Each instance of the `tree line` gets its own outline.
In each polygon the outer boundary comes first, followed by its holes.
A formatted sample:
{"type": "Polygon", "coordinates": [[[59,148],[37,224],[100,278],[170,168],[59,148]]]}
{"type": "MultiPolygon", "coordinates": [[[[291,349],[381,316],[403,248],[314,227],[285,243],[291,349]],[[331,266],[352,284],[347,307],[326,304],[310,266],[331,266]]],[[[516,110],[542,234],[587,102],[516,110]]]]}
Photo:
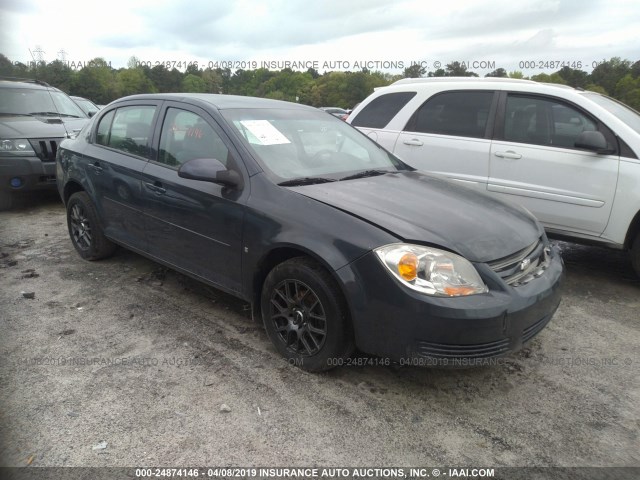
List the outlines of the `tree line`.
{"type": "MultiPolygon", "coordinates": [[[[402,74],[397,75],[364,69],[360,71],[332,71],[322,74],[311,68],[303,72],[286,69],[275,71],[261,68],[253,70],[240,70],[232,71],[228,68],[200,69],[195,65],[188,66],[185,71],[158,65],[151,68],[131,56],[126,68],[113,69],[103,58],[95,58],[79,69],[59,60],[51,62],[29,63],[12,62],[0,53],[0,76],[39,79],[70,94],[88,98],[98,104],[105,104],[123,96],[140,93],[158,93],[183,92],[237,94],[292,101],[314,106],[332,106],[351,108],[368,96],[374,88],[388,85],[401,78],[453,76],[479,76],[475,72],[468,70],[464,64],[454,62],[432,72],[416,65],[406,68],[402,74]]],[[[529,78],[537,81],[563,84],[582,89],[597,91],[615,98],[640,111],[640,63],[614,57],[599,63],[590,74],[582,70],[565,67],[553,73],[543,73],[526,77],[519,71],[508,72],[501,67],[484,76],[489,77],[529,78]]]]}

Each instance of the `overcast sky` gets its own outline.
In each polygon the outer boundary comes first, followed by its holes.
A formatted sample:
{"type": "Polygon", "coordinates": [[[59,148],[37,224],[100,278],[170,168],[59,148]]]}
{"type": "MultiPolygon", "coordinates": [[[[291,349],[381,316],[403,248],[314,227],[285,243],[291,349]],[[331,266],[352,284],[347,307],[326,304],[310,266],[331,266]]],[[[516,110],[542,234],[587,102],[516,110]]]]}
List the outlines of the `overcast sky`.
{"type": "MultiPolygon", "coordinates": [[[[101,56],[115,68],[124,67],[131,55],[152,65],[159,61],[197,61],[203,66],[231,62],[232,69],[243,61],[268,62],[284,61],[315,62],[319,70],[356,70],[363,66],[398,74],[413,61],[422,61],[429,71],[453,61],[468,62],[469,69],[481,74],[500,67],[509,71],[521,70],[527,75],[558,70],[544,65],[546,61],[563,62],[590,72],[595,62],[617,56],[634,61],[640,60],[640,2],[636,0],[488,0],[405,0],[317,0],[313,1],[259,0],[110,0],[97,2],[69,0],[3,0],[0,4],[0,51],[12,61],[29,62],[31,58],[29,51],[39,48],[45,61],[63,58],[71,62],[85,62],[101,56]]],[[[245,64],[248,69],[257,64],[245,64]]]]}

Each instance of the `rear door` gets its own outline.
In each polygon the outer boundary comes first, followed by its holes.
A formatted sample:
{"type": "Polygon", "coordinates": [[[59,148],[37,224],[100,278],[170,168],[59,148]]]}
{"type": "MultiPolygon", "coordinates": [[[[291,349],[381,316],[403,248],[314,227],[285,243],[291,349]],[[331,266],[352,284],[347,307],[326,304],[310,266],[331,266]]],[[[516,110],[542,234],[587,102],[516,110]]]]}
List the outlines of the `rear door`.
{"type": "Polygon", "coordinates": [[[142,183],[142,192],[145,199],[145,215],[150,254],[176,267],[234,293],[241,292],[241,248],[244,205],[249,192],[248,177],[232,144],[212,117],[202,109],[180,103],[166,102],[162,110],[159,131],[159,145],[156,158],[144,167],[142,183]],[[178,168],[185,162],[195,158],[218,159],[229,168],[237,170],[244,178],[244,188],[231,188],[209,182],[184,179],[178,176],[178,168]]]}
{"type": "Polygon", "coordinates": [[[86,156],[84,166],[96,204],[104,223],[103,227],[106,235],[135,249],[146,250],[146,237],[144,225],[141,172],[150,158],[152,129],[158,112],[160,102],[156,101],[121,102],[100,116],[94,136],[84,152],[86,156]]]}
{"type": "Polygon", "coordinates": [[[615,137],[607,127],[577,106],[556,97],[503,92],[500,102],[500,113],[496,128],[496,137],[491,144],[489,191],[507,200],[520,203],[532,212],[547,228],[582,233],[590,235],[600,235],[607,225],[615,193],[618,173],[619,159],[615,137]],[[582,131],[600,130],[606,137],[613,154],[600,154],[575,147],[575,142],[582,131]]]}
{"type": "Polygon", "coordinates": [[[439,93],[426,100],[413,115],[397,139],[393,152],[408,164],[416,168],[436,173],[482,191],[486,190],[489,168],[490,137],[497,100],[497,94],[493,91],[479,91],[466,90],[439,93]]]}

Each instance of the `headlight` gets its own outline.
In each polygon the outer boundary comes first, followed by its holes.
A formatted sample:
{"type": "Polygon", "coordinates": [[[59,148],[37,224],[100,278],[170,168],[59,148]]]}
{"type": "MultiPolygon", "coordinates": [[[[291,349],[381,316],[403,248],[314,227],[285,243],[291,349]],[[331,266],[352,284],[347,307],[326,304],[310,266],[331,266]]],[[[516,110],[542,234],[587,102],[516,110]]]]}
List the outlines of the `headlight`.
{"type": "Polygon", "coordinates": [[[28,140],[24,139],[0,139],[0,152],[6,152],[14,154],[27,154],[34,155],[35,153],[28,140]]]}
{"type": "Polygon", "coordinates": [[[488,289],[471,263],[461,256],[435,248],[409,244],[391,244],[374,250],[380,260],[391,273],[407,287],[428,295],[449,297],[470,295],[487,292],[488,289]]]}

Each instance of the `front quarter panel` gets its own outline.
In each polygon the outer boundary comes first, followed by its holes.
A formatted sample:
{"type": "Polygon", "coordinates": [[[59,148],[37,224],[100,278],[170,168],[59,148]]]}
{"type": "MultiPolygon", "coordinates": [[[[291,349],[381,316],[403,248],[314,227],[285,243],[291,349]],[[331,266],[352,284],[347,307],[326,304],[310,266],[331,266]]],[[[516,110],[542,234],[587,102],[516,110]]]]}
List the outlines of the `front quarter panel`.
{"type": "Polygon", "coordinates": [[[332,274],[341,267],[381,245],[397,242],[397,238],[373,225],[335,208],[271,183],[262,175],[257,175],[252,178],[252,195],[247,204],[247,211],[245,219],[243,267],[244,284],[247,292],[252,291],[254,276],[267,256],[276,249],[290,249],[297,250],[314,258],[326,267],[332,274]]]}

